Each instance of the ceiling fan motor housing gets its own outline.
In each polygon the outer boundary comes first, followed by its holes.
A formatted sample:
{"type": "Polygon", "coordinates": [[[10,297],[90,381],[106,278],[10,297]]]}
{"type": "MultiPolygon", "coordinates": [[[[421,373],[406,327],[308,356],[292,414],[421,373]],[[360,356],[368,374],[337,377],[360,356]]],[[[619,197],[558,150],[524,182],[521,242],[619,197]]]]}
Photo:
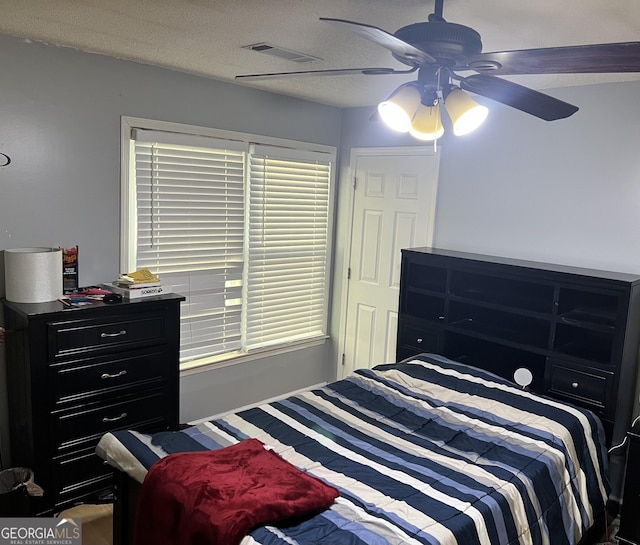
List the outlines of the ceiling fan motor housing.
{"type": "MultiPolygon", "coordinates": [[[[401,28],[393,35],[400,39],[427,53],[444,65],[452,67],[458,64],[465,64],[464,59],[482,52],[481,35],[471,28],[466,26],[453,23],[433,21],[429,22],[415,23],[401,28]]],[[[406,64],[414,64],[411,59],[392,54],[396,59],[406,64]]]]}

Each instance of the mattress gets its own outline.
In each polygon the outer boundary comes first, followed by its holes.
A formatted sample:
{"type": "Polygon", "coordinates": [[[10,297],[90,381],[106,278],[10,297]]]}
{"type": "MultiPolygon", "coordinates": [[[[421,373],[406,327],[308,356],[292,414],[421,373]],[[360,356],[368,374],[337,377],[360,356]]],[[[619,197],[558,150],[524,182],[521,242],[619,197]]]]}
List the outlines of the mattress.
{"type": "Polygon", "coordinates": [[[152,464],[168,454],[221,448],[255,437],[293,465],[337,488],[341,494],[330,508],[312,516],[254,528],[241,545],[352,544],[508,545],[513,544],[555,545],[576,544],[604,510],[609,491],[606,447],[602,425],[594,413],[528,392],[486,371],[428,353],[406,361],[357,371],[343,380],[277,401],[235,413],[176,432],[164,432],[150,436],[126,430],[105,434],[97,448],[97,454],[141,483],[152,464]]]}

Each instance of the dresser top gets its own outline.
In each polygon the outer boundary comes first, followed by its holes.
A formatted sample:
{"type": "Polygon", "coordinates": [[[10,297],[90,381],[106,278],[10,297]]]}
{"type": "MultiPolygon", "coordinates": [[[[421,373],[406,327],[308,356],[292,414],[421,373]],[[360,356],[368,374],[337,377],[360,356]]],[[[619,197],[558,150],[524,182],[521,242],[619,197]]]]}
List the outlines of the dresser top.
{"type": "Polygon", "coordinates": [[[132,305],[143,305],[156,302],[178,301],[184,301],[185,297],[175,293],[169,293],[156,296],[145,297],[129,300],[126,299],[118,303],[106,304],[101,301],[97,300],[90,301],[88,304],[68,307],[58,300],[49,302],[35,303],[22,303],[12,302],[2,298],[2,304],[6,307],[24,315],[31,316],[35,316],[51,314],[63,312],[66,313],[75,313],[89,310],[110,309],[114,310],[132,305]]]}

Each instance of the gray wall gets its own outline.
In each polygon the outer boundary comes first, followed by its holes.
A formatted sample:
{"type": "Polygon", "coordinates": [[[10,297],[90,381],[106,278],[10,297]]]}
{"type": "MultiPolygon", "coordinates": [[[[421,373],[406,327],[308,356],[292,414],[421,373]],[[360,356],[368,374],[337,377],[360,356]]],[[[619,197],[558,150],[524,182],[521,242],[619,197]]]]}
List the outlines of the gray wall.
{"type": "MultiPolygon", "coordinates": [[[[441,156],[434,242],[438,247],[635,273],[640,272],[640,156],[637,150],[640,140],[640,81],[556,89],[548,93],[581,107],[579,111],[568,119],[546,122],[488,100],[482,101],[490,107],[490,115],[479,130],[464,137],[445,136],[439,145],[441,156]]],[[[369,121],[371,109],[359,108],[345,111],[342,138],[342,151],[347,162],[350,147],[380,145],[415,145],[403,135],[382,134],[378,123],[369,121]]],[[[340,222],[344,222],[345,210],[341,210],[340,222]]]]}
{"type": "Polygon", "coordinates": [[[580,110],[570,118],[549,123],[521,114],[507,107],[492,109],[491,123],[471,140],[457,139],[443,149],[435,239],[440,246],[554,262],[635,273],[640,272],[640,156],[637,149],[640,142],[640,82],[557,89],[553,95],[579,106],[580,110]]]}
{"type": "MultiPolygon", "coordinates": [[[[0,49],[3,58],[0,85],[0,152],[10,155],[12,164],[0,169],[0,249],[37,246],[80,246],[79,269],[81,286],[113,280],[119,272],[120,156],[120,117],[124,115],[225,129],[336,146],[339,142],[342,110],[195,76],[56,47],[0,36],[0,49]]],[[[196,419],[331,379],[334,367],[328,362],[328,344],[181,378],[181,420],[196,419]]],[[[0,382],[0,430],[6,429],[6,409],[2,378],[0,382]]],[[[4,377],[3,354],[0,350],[0,377],[4,377]]],[[[2,444],[6,460],[6,437],[2,444]]],[[[0,290],[4,290],[4,281],[0,278],[0,290]]]]}

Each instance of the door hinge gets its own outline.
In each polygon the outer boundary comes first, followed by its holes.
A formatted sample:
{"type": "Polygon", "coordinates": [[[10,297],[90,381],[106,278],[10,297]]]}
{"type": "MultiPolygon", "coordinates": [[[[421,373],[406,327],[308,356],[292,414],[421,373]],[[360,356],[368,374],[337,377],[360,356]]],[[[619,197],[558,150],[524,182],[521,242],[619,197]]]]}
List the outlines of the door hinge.
{"type": "Polygon", "coordinates": [[[357,179],[354,175],[353,182],[353,189],[355,190],[357,186],[357,179]]]}
{"type": "Polygon", "coordinates": [[[342,359],[341,363],[343,367],[345,364],[346,358],[344,352],[342,355],[342,359]]]}
{"type": "Polygon", "coordinates": [[[347,279],[350,280],[351,276],[351,269],[349,266],[347,273],[347,279]]]}

